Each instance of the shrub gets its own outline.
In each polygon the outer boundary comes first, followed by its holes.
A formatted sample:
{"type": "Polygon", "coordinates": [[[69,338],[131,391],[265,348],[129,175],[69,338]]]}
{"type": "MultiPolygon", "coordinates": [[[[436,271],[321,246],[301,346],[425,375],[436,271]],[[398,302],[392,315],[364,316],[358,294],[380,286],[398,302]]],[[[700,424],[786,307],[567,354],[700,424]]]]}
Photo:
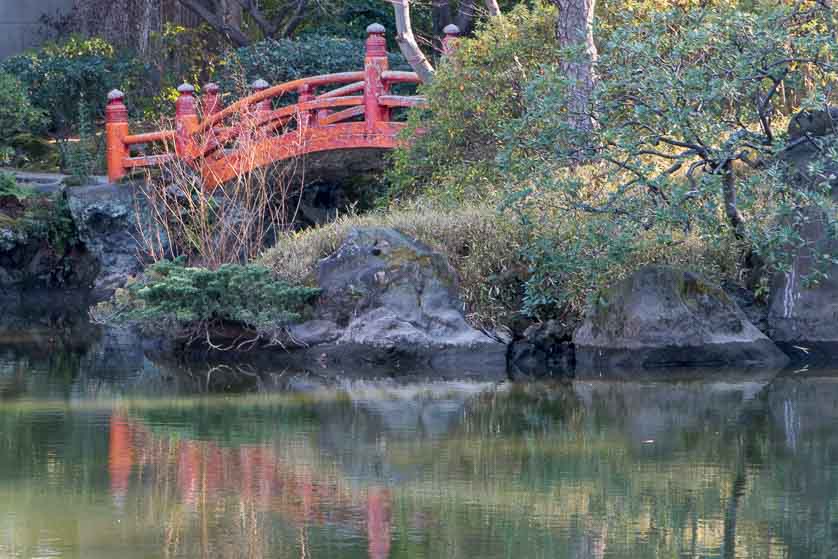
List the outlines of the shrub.
{"type": "Polygon", "coordinates": [[[45,114],[33,106],[20,81],[10,74],[0,72],[0,163],[9,165],[15,158],[15,151],[14,147],[17,137],[22,134],[40,131],[45,123],[45,114]]]}
{"type": "Polygon", "coordinates": [[[352,229],[358,227],[387,227],[395,229],[430,246],[445,255],[457,271],[460,281],[460,291],[466,306],[467,318],[474,324],[490,327],[511,326],[520,316],[519,286],[527,277],[526,263],[522,258],[523,230],[490,208],[474,207],[446,210],[416,205],[412,207],[387,212],[377,211],[362,215],[348,215],[340,217],[333,222],[280,237],[275,246],[263,255],[259,262],[269,267],[278,278],[289,283],[315,285],[317,266],[321,259],[336,251],[352,229]]]}
{"type": "MultiPolygon", "coordinates": [[[[527,285],[529,310],[579,304],[618,275],[643,263],[678,259],[680,254],[703,255],[696,259],[700,272],[743,280],[759,262],[775,271],[804,240],[795,235],[793,224],[803,222],[813,205],[835,220],[828,179],[801,189],[791,184],[783,171],[782,156],[790,142],[785,130],[788,112],[825,105],[836,82],[835,12],[781,5],[748,11],[729,6],[653,13],[645,22],[628,16],[609,31],[600,30],[599,82],[595,90],[594,109],[599,127],[580,136],[564,115],[569,82],[549,64],[525,86],[525,113],[510,123],[499,159],[512,190],[507,204],[530,226],[533,275],[527,285]]],[[[836,158],[827,141],[813,140],[827,157],[836,158]]]]}
{"type": "Polygon", "coordinates": [[[501,145],[501,136],[510,121],[524,112],[523,90],[527,82],[541,71],[541,65],[556,58],[555,34],[555,9],[543,3],[530,7],[520,4],[503,17],[490,19],[478,29],[473,39],[461,39],[453,56],[439,66],[433,82],[420,91],[429,98],[429,111],[411,111],[407,133],[414,139],[408,147],[395,152],[394,165],[388,176],[391,186],[390,198],[409,198],[421,193],[431,194],[455,204],[470,198],[480,199],[494,192],[501,178],[494,160],[501,145]],[[420,136],[415,133],[418,129],[424,130],[420,136]]]}
{"type": "MultiPolygon", "coordinates": [[[[237,97],[243,87],[258,79],[263,79],[272,85],[311,76],[364,69],[364,41],[324,36],[311,35],[295,39],[269,39],[231,52],[220,64],[219,70],[215,78],[224,92],[233,92],[237,97]]],[[[390,54],[391,68],[398,69],[405,67],[401,55],[390,54]]]]}
{"type": "Polygon", "coordinates": [[[50,116],[50,131],[63,138],[77,129],[79,124],[78,103],[81,98],[87,103],[95,120],[103,116],[108,91],[115,88],[132,91],[132,84],[146,83],[144,66],[135,59],[117,53],[113,47],[103,40],[95,38],[84,39],[74,37],[64,42],[50,44],[10,58],[2,63],[1,70],[17,77],[23,84],[34,106],[50,116]]]}
{"type": "MultiPolygon", "coordinates": [[[[137,324],[145,330],[188,340],[207,339],[214,332],[231,325],[243,327],[258,336],[264,336],[270,340],[279,336],[282,328],[300,319],[311,301],[319,293],[317,289],[295,286],[276,279],[266,267],[252,265],[225,265],[215,270],[185,266],[183,260],[159,262],[149,267],[144,280],[134,283],[117,294],[112,321],[137,324]]],[[[99,317],[104,310],[100,306],[99,317]]]]}
{"type": "MultiPolygon", "coordinates": [[[[164,164],[158,169],[148,169],[145,181],[141,183],[140,193],[145,199],[142,212],[138,211],[139,241],[144,252],[153,261],[185,257],[189,264],[214,269],[224,264],[251,263],[279,233],[293,226],[299,211],[299,200],[306,186],[301,173],[297,173],[296,160],[286,160],[283,165],[264,165],[249,169],[244,165],[226,183],[208,189],[203,177],[194,169],[202,165],[198,162],[177,158],[164,164]]],[[[254,114],[245,111],[228,121],[237,133],[224,146],[232,151],[254,154],[273,132],[260,125],[254,114]]],[[[214,132],[210,130],[196,137],[197,145],[204,146],[216,141],[214,132]]]]}
{"type": "Polygon", "coordinates": [[[61,169],[69,175],[65,183],[71,186],[78,186],[88,183],[91,176],[99,172],[105,173],[105,164],[104,159],[105,153],[104,136],[96,136],[87,103],[80,99],[78,105],[79,120],[78,129],[78,138],[74,141],[64,141],[59,143],[61,156],[61,169]]]}

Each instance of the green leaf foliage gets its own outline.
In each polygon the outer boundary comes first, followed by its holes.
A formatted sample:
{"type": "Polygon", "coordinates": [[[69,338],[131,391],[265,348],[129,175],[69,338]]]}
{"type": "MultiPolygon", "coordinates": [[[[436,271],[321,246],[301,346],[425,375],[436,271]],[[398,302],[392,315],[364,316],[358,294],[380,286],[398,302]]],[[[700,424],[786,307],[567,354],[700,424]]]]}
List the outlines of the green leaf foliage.
{"type": "Polygon", "coordinates": [[[136,323],[149,330],[184,336],[202,334],[220,326],[233,324],[262,333],[269,333],[300,319],[306,311],[307,306],[319,293],[318,289],[296,286],[275,279],[269,269],[255,265],[224,265],[216,270],[188,267],[180,261],[160,261],[149,268],[145,280],[131,285],[116,301],[123,308],[122,319],[136,323]]]}
{"type": "Polygon", "coordinates": [[[22,83],[34,106],[49,115],[49,130],[63,138],[78,128],[79,120],[78,103],[81,98],[87,103],[94,117],[99,118],[103,116],[108,92],[115,88],[129,92],[135,89],[132,85],[146,83],[145,69],[143,64],[129,55],[117,52],[112,46],[102,39],[72,37],[65,41],[44,46],[7,59],[0,66],[0,70],[15,76],[22,83]]]}
{"type": "MultiPolygon", "coordinates": [[[[221,62],[215,78],[225,93],[238,96],[255,80],[262,79],[273,85],[302,78],[332,73],[363,70],[364,64],[364,40],[359,40],[317,35],[309,35],[294,39],[269,39],[230,52],[221,62]]],[[[391,68],[403,69],[404,63],[400,55],[390,54],[391,68]]]]}
{"type": "Polygon", "coordinates": [[[531,6],[519,5],[502,17],[489,19],[471,39],[461,39],[454,54],[438,66],[433,82],[419,91],[428,97],[430,109],[426,111],[413,111],[408,118],[409,127],[405,134],[414,139],[407,149],[398,150],[393,156],[393,167],[388,176],[391,186],[390,199],[415,197],[420,194],[433,196],[456,204],[468,199],[479,199],[491,195],[500,179],[499,170],[493,161],[502,144],[500,138],[511,119],[521,116],[525,110],[523,91],[526,83],[540,72],[542,64],[556,59],[554,32],[556,12],[554,8],[545,4],[531,6]]]}
{"type": "Polygon", "coordinates": [[[42,129],[46,121],[45,114],[33,105],[20,81],[12,75],[4,72],[0,72],[0,163],[7,164],[14,158],[14,151],[13,147],[17,136],[28,131],[38,131],[42,129]]]}
{"type": "MultiPolygon", "coordinates": [[[[787,133],[790,117],[801,110],[815,110],[836,104],[838,47],[835,12],[813,1],[800,2],[635,0],[625,3],[599,2],[594,34],[599,52],[598,79],[590,105],[597,126],[592,130],[576,130],[568,113],[568,95],[573,87],[560,65],[579,53],[561,51],[554,37],[555,11],[548,6],[519,7],[484,24],[473,38],[460,40],[456,53],[439,67],[434,82],[424,89],[432,109],[410,114],[410,134],[421,133],[413,143],[395,153],[389,201],[423,196],[452,207],[477,200],[499,201],[528,239],[520,257],[528,265],[523,312],[544,318],[581,311],[602,288],[648,262],[688,267],[717,280],[735,280],[762,291],[773,272],[787,267],[791,256],[808,242],[799,235],[800,226],[817,221],[830,236],[836,231],[836,212],[832,197],[837,162],[834,135],[807,139],[820,157],[802,174],[790,154],[802,138],[787,133]]],[[[821,247],[822,262],[832,262],[829,251],[821,247]]]]}
{"type": "MultiPolygon", "coordinates": [[[[836,214],[827,173],[811,173],[807,184],[791,181],[786,154],[799,142],[786,133],[789,116],[798,110],[826,106],[837,77],[836,17],[833,11],[782,5],[750,9],[719,5],[709,9],[677,9],[653,13],[642,22],[628,15],[609,31],[601,30],[599,80],[591,107],[598,125],[593,131],[576,131],[567,117],[566,100],[572,84],[550,63],[524,89],[526,113],[511,122],[497,161],[510,183],[517,185],[508,205],[527,217],[535,230],[532,256],[533,277],[528,286],[534,306],[560,304],[567,298],[580,301],[619,274],[645,262],[683,259],[686,247],[693,246],[692,261],[705,259],[698,267],[709,274],[754,280],[754,273],[781,269],[806,241],[795,234],[796,225],[810,218],[815,207],[826,220],[827,230],[834,230],[836,214]],[[560,219],[565,227],[543,225],[560,219]]],[[[836,160],[832,138],[811,139],[823,155],[825,169],[835,169],[836,160]]]]}

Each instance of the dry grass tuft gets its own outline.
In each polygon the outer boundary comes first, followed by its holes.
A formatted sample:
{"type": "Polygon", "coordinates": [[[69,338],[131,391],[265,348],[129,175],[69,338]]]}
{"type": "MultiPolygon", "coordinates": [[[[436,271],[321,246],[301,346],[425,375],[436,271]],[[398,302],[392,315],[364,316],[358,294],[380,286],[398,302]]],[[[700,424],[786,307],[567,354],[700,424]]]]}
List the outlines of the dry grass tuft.
{"type": "Polygon", "coordinates": [[[262,255],[261,263],[271,268],[278,277],[291,283],[315,284],[317,267],[320,260],[337,250],[352,229],[360,227],[386,227],[395,229],[429,246],[445,255],[457,272],[460,280],[460,292],[466,307],[467,318],[475,325],[491,328],[510,323],[520,306],[519,291],[524,278],[521,230],[492,208],[476,207],[447,210],[421,206],[359,215],[346,215],[329,224],[289,234],[279,239],[276,246],[262,255]]]}

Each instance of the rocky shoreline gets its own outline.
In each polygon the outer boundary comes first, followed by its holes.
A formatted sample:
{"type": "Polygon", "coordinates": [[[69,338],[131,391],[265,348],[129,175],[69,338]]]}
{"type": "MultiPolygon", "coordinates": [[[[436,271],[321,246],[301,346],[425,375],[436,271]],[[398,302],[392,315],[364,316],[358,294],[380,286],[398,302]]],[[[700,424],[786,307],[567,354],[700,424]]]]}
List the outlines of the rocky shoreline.
{"type": "MultiPolygon", "coordinates": [[[[430,373],[448,378],[567,377],[576,374],[622,374],[629,371],[668,370],[685,367],[781,368],[791,363],[827,364],[838,360],[838,262],[829,262],[824,270],[820,255],[835,252],[835,241],[828,233],[828,219],[814,210],[795,230],[804,242],[793,253],[788,269],[769,278],[769,289],[763,301],[740,285],[717,286],[691,271],[650,264],[619,280],[588,310],[578,325],[555,320],[533,323],[510,334],[480,330],[467,322],[456,271],[444,255],[391,227],[353,228],[336,251],[319,262],[315,285],[322,291],[306,321],[289,327],[284,343],[249,351],[248,355],[205,348],[185,348],[174,340],[146,340],[146,347],[158,354],[180,354],[181,358],[250,359],[316,370],[334,376],[362,371],[385,376],[406,376],[430,373]],[[817,284],[805,281],[815,270],[821,279],[817,284]]],[[[12,196],[0,197],[0,295],[9,299],[30,288],[86,291],[93,302],[106,300],[130,278],[142,274],[144,268],[139,241],[144,235],[143,199],[136,184],[97,184],[69,189],[55,183],[34,188],[39,195],[22,201],[12,196]]],[[[789,185],[807,189],[809,165],[817,151],[809,142],[798,142],[782,155],[790,161],[789,185]]],[[[789,135],[818,132],[806,128],[805,114],[795,119],[789,135]]]]}
{"type": "MultiPolygon", "coordinates": [[[[777,276],[767,304],[762,306],[740,288],[725,290],[690,272],[661,266],[647,266],[615,284],[574,329],[555,321],[533,324],[513,339],[474,328],[466,321],[455,272],[443,255],[391,228],[354,229],[336,252],[320,262],[316,284],[322,290],[311,320],[289,327],[286,347],[259,348],[247,355],[203,349],[186,351],[167,340],[146,340],[146,347],[159,354],[180,353],[182,357],[286,363],[296,368],[310,368],[335,377],[350,371],[366,371],[376,376],[408,376],[432,373],[443,378],[473,378],[492,379],[610,373],[688,367],[780,368],[792,362],[829,363],[838,353],[838,302],[833,281],[805,287],[796,278],[806,264],[805,255],[798,257],[791,272],[777,276]],[[737,301],[747,305],[747,314],[737,301]]],[[[77,230],[77,251],[97,273],[83,278],[92,301],[105,300],[130,277],[142,272],[137,243],[135,194],[129,186],[97,185],[67,190],[67,204],[77,230]]],[[[14,293],[20,286],[6,285],[6,293],[14,293]]]]}

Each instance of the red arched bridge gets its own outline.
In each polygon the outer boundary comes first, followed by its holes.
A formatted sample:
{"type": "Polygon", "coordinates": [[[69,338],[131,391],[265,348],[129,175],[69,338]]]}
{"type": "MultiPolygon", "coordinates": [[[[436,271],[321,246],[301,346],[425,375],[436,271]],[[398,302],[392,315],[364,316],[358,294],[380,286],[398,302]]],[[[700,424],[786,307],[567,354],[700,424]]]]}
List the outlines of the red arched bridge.
{"type": "MultiPolygon", "coordinates": [[[[107,161],[109,180],[116,182],[134,169],[160,165],[178,159],[187,162],[201,174],[205,186],[211,188],[265,165],[317,152],[351,149],[393,149],[400,144],[399,133],[406,124],[392,120],[393,109],[426,105],[423,97],[390,94],[394,84],[417,84],[421,81],[414,72],[389,71],[384,27],[374,23],[368,27],[363,70],[310,77],[272,86],[260,79],[251,85],[252,94],[226,107],[222,106],[219,88],[214,84],[205,85],[199,102],[191,85],[185,84],[177,88],[180,94],[176,104],[175,129],[130,135],[127,109],[122,91],[114,90],[109,95],[106,113],[107,161]],[[157,154],[131,154],[142,144],[162,145],[157,154]],[[296,103],[275,108],[273,100],[292,94],[297,94],[296,103]]],[[[447,28],[446,47],[450,46],[457,30],[447,28]]]]}

